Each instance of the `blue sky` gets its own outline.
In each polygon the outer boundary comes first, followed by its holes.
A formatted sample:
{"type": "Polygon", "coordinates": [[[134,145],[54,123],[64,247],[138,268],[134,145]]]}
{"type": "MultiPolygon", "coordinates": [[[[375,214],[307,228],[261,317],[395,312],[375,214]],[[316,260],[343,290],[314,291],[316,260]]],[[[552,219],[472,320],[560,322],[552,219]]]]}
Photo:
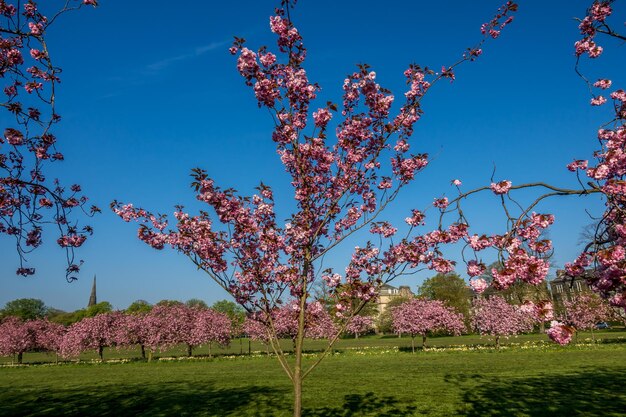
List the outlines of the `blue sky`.
{"type": "MultiPolygon", "coordinates": [[[[249,48],[274,44],[267,20],[278,1],[206,2],[192,1],[174,5],[170,2],[103,0],[100,7],[66,15],[52,29],[48,43],[54,62],[64,69],[58,93],[58,111],[65,118],[55,131],[67,160],[48,170],[67,184],[77,182],[104,213],[91,221],[97,233],[76,255],[85,261],[79,281],[69,284],[64,281],[64,254],[48,236],[49,244],[28,257],[39,273],[26,279],[14,275],[17,259],[11,239],[0,239],[0,304],[21,297],[41,298],[47,305],[71,311],[87,304],[93,274],[98,276],[98,299],[110,301],[115,308],[126,308],[132,301],[200,298],[210,302],[229,297],[181,255],[169,250],[155,251],[136,239],[136,225],[124,223],[107,209],[111,200],[117,199],[163,213],[172,213],[175,203],[198,209],[189,185],[191,168],[202,167],[223,187],[232,187],[251,195],[261,179],[276,190],[279,218],[286,218],[292,207],[292,192],[271,140],[272,119],[261,109],[235,69],[235,59],[227,51],[234,35],[247,38],[249,48]]],[[[424,101],[425,114],[415,130],[413,149],[433,155],[430,165],[387,211],[386,218],[399,223],[413,207],[423,209],[436,197],[455,194],[450,179],[462,178],[465,190],[488,184],[495,163],[497,179],[511,179],[514,184],[542,180],[566,187],[576,187],[576,178],[564,168],[573,158],[589,158],[596,146],[595,131],[609,117],[608,109],[591,108],[585,86],[574,72],[573,43],[579,38],[574,16],[583,17],[587,2],[580,1],[525,2],[500,38],[487,44],[479,61],[460,67],[455,83],[439,83],[424,101]]],[[[309,51],[306,67],[310,79],[321,84],[320,101],[339,101],[343,79],[359,63],[369,63],[377,73],[379,82],[399,96],[404,92],[403,70],[412,62],[437,68],[451,63],[480,38],[479,26],[491,17],[500,4],[496,1],[401,2],[301,0],[292,15],[309,51]]],[[[540,209],[555,212],[558,221],[549,233],[556,243],[555,264],[560,267],[576,255],[579,231],[590,221],[584,209],[599,214],[603,203],[593,199],[570,198],[551,202],[540,209]]],[[[466,211],[476,232],[502,232],[497,198],[486,194],[469,202],[466,211]]],[[[582,64],[592,78],[612,77],[615,86],[624,86],[624,75],[610,70],[624,66],[621,45],[607,40],[604,55],[595,62],[582,64]]],[[[342,269],[355,245],[364,243],[363,239],[344,243],[328,262],[342,269]]],[[[414,289],[432,273],[426,272],[396,282],[414,289]]],[[[623,19],[623,9],[614,12],[623,19]]]]}

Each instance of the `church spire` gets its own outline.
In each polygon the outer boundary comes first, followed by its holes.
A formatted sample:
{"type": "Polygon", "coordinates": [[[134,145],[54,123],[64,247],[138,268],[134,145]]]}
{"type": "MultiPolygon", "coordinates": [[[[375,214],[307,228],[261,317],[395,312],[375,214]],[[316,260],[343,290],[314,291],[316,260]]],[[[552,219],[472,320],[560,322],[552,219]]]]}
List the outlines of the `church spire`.
{"type": "Polygon", "coordinates": [[[96,289],[96,276],[94,275],[92,288],[91,293],[89,300],[89,302],[87,307],[89,307],[97,304],[96,289]]]}

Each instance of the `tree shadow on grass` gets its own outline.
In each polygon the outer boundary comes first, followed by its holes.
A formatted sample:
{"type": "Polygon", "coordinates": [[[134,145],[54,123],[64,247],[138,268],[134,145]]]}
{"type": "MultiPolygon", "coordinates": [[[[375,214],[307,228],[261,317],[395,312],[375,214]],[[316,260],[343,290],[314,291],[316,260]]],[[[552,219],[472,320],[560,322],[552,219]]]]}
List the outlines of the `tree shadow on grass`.
{"type": "Polygon", "coordinates": [[[416,407],[412,405],[400,404],[396,398],[391,396],[384,396],[380,397],[371,392],[364,394],[349,394],[344,397],[344,405],[337,407],[327,407],[303,410],[303,416],[308,417],[387,417],[398,417],[411,416],[415,415],[416,407]]]}
{"type": "Polygon", "coordinates": [[[524,378],[506,378],[475,374],[447,375],[446,381],[457,385],[464,390],[463,398],[464,404],[463,409],[458,409],[458,414],[472,417],[487,416],[620,416],[626,415],[626,394],[623,389],[626,384],[626,369],[614,370],[599,370],[595,368],[583,369],[576,373],[556,375],[542,375],[524,378]]]}
{"type": "Polygon", "coordinates": [[[188,383],[170,383],[162,382],[139,386],[135,385],[129,386],[120,385],[86,386],[79,389],[55,389],[47,392],[9,389],[0,392],[0,416],[191,416],[264,416],[287,415],[291,412],[288,391],[256,386],[232,388],[214,388],[208,384],[188,383]]]}

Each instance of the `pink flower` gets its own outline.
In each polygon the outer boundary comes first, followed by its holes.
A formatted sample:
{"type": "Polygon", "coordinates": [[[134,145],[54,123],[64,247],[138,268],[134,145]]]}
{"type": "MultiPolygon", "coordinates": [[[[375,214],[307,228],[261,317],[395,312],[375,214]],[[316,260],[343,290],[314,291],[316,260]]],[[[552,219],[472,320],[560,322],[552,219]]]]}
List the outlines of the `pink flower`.
{"type": "Polygon", "coordinates": [[[508,193],[512,185],[511,181],[507,180],[504,180],[497,183],[491,183],[490,187],[495,194],[498,195],[502,195],[508,193]]]}
{"type": "Polygon", "coordinates": [[[618,100],[624,102],[626,102],[626,93],[624,90],[620,89],[615,91],[610,95],[612,99],[618,100]]]}
{"type": "Polygon", "coordinates": [[[452,185],[454,185],[458,187],[458,186],[462,185],[462,183],[459,179],[455,179],[451,181],[452,185]]]}
{"type": "Polygon", "coordinates": [[[34,24],[36,23],[30,22],[29,23],[29,27],[31,34],[35,35],[36,36],[41,35],[43,32],[43,25],[40,23],[34,24]]]}
{"type": "Polygon", "coordinates": [[[599,106],[605,103],[606,103],[607,99],[604,97],[600,95],[599,96],[592,98],[590,102],[592,106],[599,106]]]}
{"type": "Polygon", "coordinates": [[[449,203],[448,198],[446,197],[442,197],[444,198],[435,199],[433,203],[433,206],[441,209],[444,210],[448,207],[449,203]]]}
{"type": "Polygon", "coordinates": [[[567,165],[567,169],[573,172],[574,172],[579,169],[583,170],[587,169],[588,165],[588,161],[586,160],[575,160],[575,161],[567,165]]]}
{"type": "Polygon", "coordinates": [[[487,282],[484,279],[480,278],[476,278],[478,279],[473,279],[469,281],[470,286],[476,293],[480,294],[486,290],[488,286],[487,282]]]}
{"type": "Polygon", "coordinates": [[[561,345],[567,345],[571,340],[574,332],[573,328],[562,323],[557,321],[552,321],[550,327],[546,332],[551,340],[561,345]]]}
{"type": "Polygon", "coordinates": [[[600,79],[594,83],[594,87],[600,88],[603,89],[607,89],[611,87],[612,81],[608,79],[600,79]]]}

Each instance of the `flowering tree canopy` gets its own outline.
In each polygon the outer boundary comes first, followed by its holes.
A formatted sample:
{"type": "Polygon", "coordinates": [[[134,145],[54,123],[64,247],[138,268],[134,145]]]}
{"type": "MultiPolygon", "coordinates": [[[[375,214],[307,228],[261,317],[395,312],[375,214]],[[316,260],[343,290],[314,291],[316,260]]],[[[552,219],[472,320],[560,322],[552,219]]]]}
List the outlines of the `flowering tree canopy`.
{"type": "Polygon", "coordinates": [[[500,336],[512,336],[521,333],[531,331],[534,322],[533,317],[528,315],[523,308],[509,304],[501,296],[492,296],[487,299],[483,298],[475,300],[472,320],[472,324],[477,331],[482,335],[488,335],[495,336],[496,342],[496,346],[499,347],[500,336]]]}
{"type": "Polygon", "coordinates": [[[370,316],[355,315],[351,318],[346,327],[346,332],[352,334],[357,338],[362,334],[366,333],[370,331],[374,328],[374,319],[370,316]]]}
{"type": "Polygon", "coordinates": [[[61,70],[53,64],[46,40],[46,31],[62,13],[88,5],[97,6],[97,0],[67,0],[61,9],[46,14],[33,0],[25,2],[0,0],[0,77],[3,81],[4,98],[0,103],[2,108],[6,110],[2,135],[0,139],[0,233],[15,238],[20,264],[16,274],[33,275],[36,269],[25,266],[25,255],[41,245],[43,228],[47,224],[54,224],[58,230],[57,244],[66,250],[68,266],[66,275],[69,281],[80,266],[74,262],[74,248],[80,247],[93,230],[88,226],[80,227],[70,219],[74,211],[79,210],[91,215],[99,211],[94,205],[87,210],[87,198],[81,194],[81,187],[75,183],[67,189],[56,180],[49,180],[44,171],[46,164],[64,159],[63,154],[56,148],[57,139],[53,132],[55,126],[62,118],[56,111],[55,96],[61,70]]]}
{"type": "Polygon", "coordinates": [[[564,301],[565,313],[565,321],[574,327],[579,330],[593,330],[598,322],[609,320],[612,314],[611,308],[607,302],[596,295],[589,293],[576,294],[570,301],[564,301]]]}
{"type": "Polygon", "coordinates": [[[421,335],[423,339],[423,347],[426,347],[426,339],[429,334],[436,334],[438,333],[460,335],[465,329],[463,315],[457,312],[452,308],[447,306],[439,300],[414,299],[394,308],[392,312],[393,322],[393,327],[397,333],[408,333],[413,338],[412,347],[413,353],[415,350],[414,341],[415,335],[421,335]]]}

